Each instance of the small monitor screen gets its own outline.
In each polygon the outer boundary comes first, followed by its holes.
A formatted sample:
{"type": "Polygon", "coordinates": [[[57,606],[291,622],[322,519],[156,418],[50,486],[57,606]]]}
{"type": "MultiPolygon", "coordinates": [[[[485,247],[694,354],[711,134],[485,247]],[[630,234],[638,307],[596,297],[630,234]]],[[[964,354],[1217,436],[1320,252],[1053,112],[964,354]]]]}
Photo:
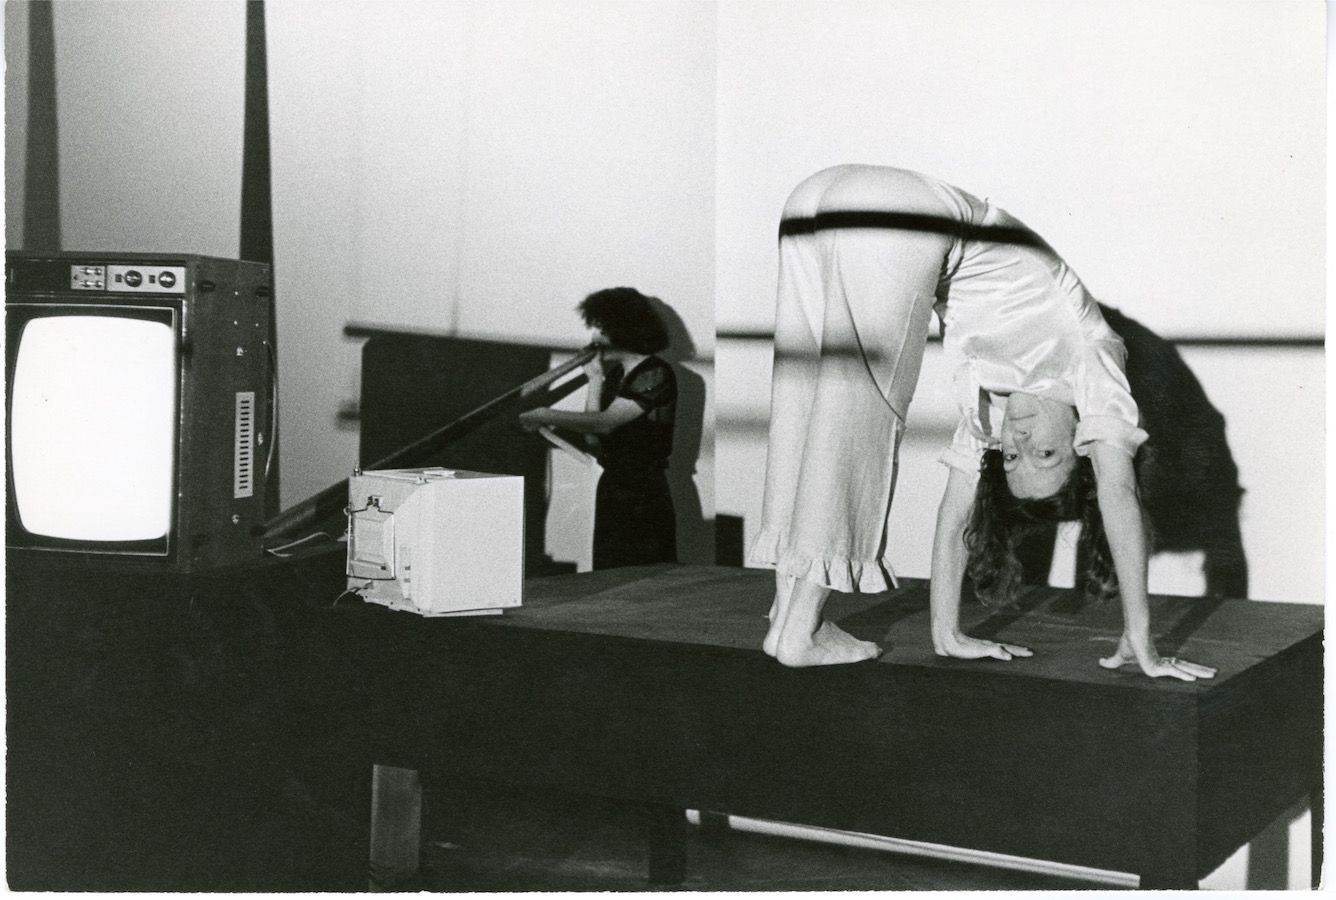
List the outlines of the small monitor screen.
{"type": "Polygon", "coordinates": [[[31,534],[60,539],[108,542],[154,540],[167,536],[171,521],[174,481],[177,366],[174,329],[169,323],[147,319],[91,315],[33,317],[20,332],[12,379],[10,434],[11,470],[15,505],[22,527],[31,534]]]}

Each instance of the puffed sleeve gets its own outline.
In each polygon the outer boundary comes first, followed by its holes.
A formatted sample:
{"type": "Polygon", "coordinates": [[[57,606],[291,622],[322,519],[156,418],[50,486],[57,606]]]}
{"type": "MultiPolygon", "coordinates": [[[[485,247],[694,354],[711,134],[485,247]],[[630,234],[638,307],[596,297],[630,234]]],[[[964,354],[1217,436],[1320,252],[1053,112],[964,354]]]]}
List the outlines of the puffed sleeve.
{"type": "Polygon", "coordinates": [[[1101,442],[1114,446],[1133,457],[1149,436],[1141,427],[1138,407],[1130,392],[1125,372],[1126,350],[1122,340],[1115,338],[1092,341],[1085,345],[1077,362],[1075,382],[1075,400],[1079,418],[1073,444],[1078,455],[1089,456],[1093,442],[1101,442]]]}
{"type": "Polygon", "coordinates": [[[990,445],[976,436],[970,422],[963,418],[958,425],[950,445],[939,458],[939,462],[973,477],[977,478],[980,472],[983,452],[990,445]]]}
{"type": "Polygon", "coordinates": [[[657,364],[641,366],[633,373],[633,377],[623,382],[617,395],[633,400],[645,410],[653,410],[670,402],[674,397],[676,388],[675,377],[671,367],[666,364],[655,361],[657,364]]]}
{"type": "Polygon", "coordinates": [[[991,399],[980,387],[968,363],[963,363],[956,368],[953,378],[953,386],[960,418],[951,443],[939,459],[941,463],[977,478],[979,473],[984,450],[996,445],[996,440],[990,440],[984,428],[984,422],[992,431],[993,405],[991,399]]]}

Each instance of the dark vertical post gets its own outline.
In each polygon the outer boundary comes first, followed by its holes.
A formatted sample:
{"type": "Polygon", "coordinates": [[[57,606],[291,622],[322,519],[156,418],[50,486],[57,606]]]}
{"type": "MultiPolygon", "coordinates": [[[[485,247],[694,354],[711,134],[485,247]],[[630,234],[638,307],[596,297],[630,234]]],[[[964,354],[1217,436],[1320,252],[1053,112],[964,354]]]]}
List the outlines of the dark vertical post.
{"type": "Polygon", "coordinates": [[[1288,809],[1252,838],[1248,845],[1245,889],[1249,891],[1266,890],[1288,890],[1289,827],[1298,812],[1294,809],[1288,809]]]}
{"type": "Polygon", "coordinates": [[[654,885],[680,885],[686,880],[687,848],[687,827],[684,810],[679,807],[650,803],[645,803],[642,808],[647,831],[646,835],[648,847],[648,881],[654,885]]]}
{"type": "Polygon", "coordinates": [[[243,158],[240,245],[241,259],[273,264],[271,181],[267,83],[267,66],[264,0],[249,0],[246,4],[246,37],[243,158]]]}
{"type": "MultiPolygon", "coordinates": [[[[240,244],[240,258],[273,265],[272,201],[265,17],[265,0],[246,0],[246,39],[240,244]]],[[[268,518],[280,509],[280,497],[278,429],[274,427],[271,431],[270,464],[265,473],[266,487],[265,513],[268,518]]],[[[271,377],[276,390],[278,377],[277,366],[276,278],[271,273],[271,299],[269,317],[269,338],[271,377]]]]}
{"type": "Polygon", "coordinates": [[[1322,773],[1319,771],[1315,782],[1310,792],[1311,858],[1311,887],[1316,890],[1322,886],[1322,875],[1324,851],[1324,791],[1322,773]]]}
{"type": "Polygon", "coordinates": [[[1139,890],[1196,890],[1199,886],[1199,762],[1199,711],[1195,700],[1166,698],[1146,710],[1146,716],[1138,725],[1158,738],[1147,747],[1143,765],[1137,767],[1146,773],[1144,782],[1147,792],[1143,821],[1137,830],[1143,853],[1137,871],[1140,877],[1139,890]]]}
{"type": "Polygon", "coordinates": [[[58,136],[53,1],[49,0],[34,0],[29,6],[29,73],[23,239],[24,249],[32,251],[61,250],[58,136]]]}
{"type": "Polygon", "coordinates": [[[715,520],[715,560],[717,565],[736,567],[743,567],[745,558],[744,523],[743,517],[721,514],[717,514],[715,520]]]}
{"type": "Polygon", "coordinates": [[[372,891],[393,890],[411,882],[419,873],[422,795],[421,782],[417,770],[375,764],[373,774],[369,868],[369,887],[372,891]]]}

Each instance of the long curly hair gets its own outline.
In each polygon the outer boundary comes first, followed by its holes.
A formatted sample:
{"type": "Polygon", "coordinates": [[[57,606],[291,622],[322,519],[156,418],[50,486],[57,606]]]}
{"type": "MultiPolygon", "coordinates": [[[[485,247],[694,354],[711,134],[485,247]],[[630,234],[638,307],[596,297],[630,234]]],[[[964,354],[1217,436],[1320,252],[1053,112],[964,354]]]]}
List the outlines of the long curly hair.
{"type": "Polygon", "coordinates": [[[653,354],[667,349],[671,343],[667,327],[654,305],[656,300],[630,287],[615,287],[598,291],[587,296],[577,307],[587,326],[600,329],[615,346],[639,354],[653,354]]]}
{"type": "Polygon", "coordinates": [[[984,452],[973,508],[965,532],[967,571],[979,600],[989,606],[1013,606],[1023,581],[1023,567],[1016,548],[1029,536],[1061,521],[1080,521],[1082,526],[1077,556],[1085,562],[1085,594],[1094,600],[1107,601],[1117,596],[1117,579],[1096,496],[1096,481],[1090,459],[1078,456],[1074,469],[1057,493],[1046,498],[1019,499],[1008,489],[1001,450],[989,449],[984,452]]]}

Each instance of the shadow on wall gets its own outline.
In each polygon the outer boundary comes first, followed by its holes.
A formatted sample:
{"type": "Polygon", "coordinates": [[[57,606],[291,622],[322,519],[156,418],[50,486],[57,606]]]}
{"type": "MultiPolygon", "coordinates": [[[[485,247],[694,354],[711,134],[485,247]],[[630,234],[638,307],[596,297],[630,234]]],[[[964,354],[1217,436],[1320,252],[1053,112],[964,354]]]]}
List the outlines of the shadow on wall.
{"type": "Polygon", "coordinates": [[[706,391],[704,379],[684,364],[695,358],[697,348],[681,317],[668,304],[651,296],[651,303],[668,329],[671,346],[659,356],[673,365],[678,385],[677,413],[674,432],[674,443],[668,474],[676,514],[678,558],[683,563],[708,564],[715,560],[713,523],[706,519],[695,479],[701,454],[706,408],[706,391]]]}
{"type": "MultiPolygon", "coordinates": [[[[1248,569],[1240,531],[1239,512],[1243,491],[1238,483],[1238,470],[1227,442],[1224,416],[1212,405],[1201,384],[1172,343],[1116,309],[1100,305],[1105,319],[1126,344],[1128,382],[1149,438],[1137,455],[1134,468],[1149,527],[1151,553],[1202,551],[1206,596],[1242,598],[1248,597],[1248,569]]],[[[1051,565],[1056,527],[1051,527],[1026,544],[1022,555],[1030,583],[1045,583],[1051,565]]],[[[1083,583],[1086,547],[1078,545],[1077,585],[1083,583]]]]}
{"type": "Polygon", "coordinates": [[[1152,552],[1203,551],[1207,595],[1246,598],[1248,594],[1248,572],[1239,525],[1239,510],[1243,492],[1238,480],[1238,470],[1227,442],[1224,417],[1211,403],[1199,381],[1171,343],[1116,309],[1100,306],[1107,323],[1123,338],[1128,350],[1128,380],[1150,438],[1137,459],[1137,477],[1152,532],[1152,552]]]}

